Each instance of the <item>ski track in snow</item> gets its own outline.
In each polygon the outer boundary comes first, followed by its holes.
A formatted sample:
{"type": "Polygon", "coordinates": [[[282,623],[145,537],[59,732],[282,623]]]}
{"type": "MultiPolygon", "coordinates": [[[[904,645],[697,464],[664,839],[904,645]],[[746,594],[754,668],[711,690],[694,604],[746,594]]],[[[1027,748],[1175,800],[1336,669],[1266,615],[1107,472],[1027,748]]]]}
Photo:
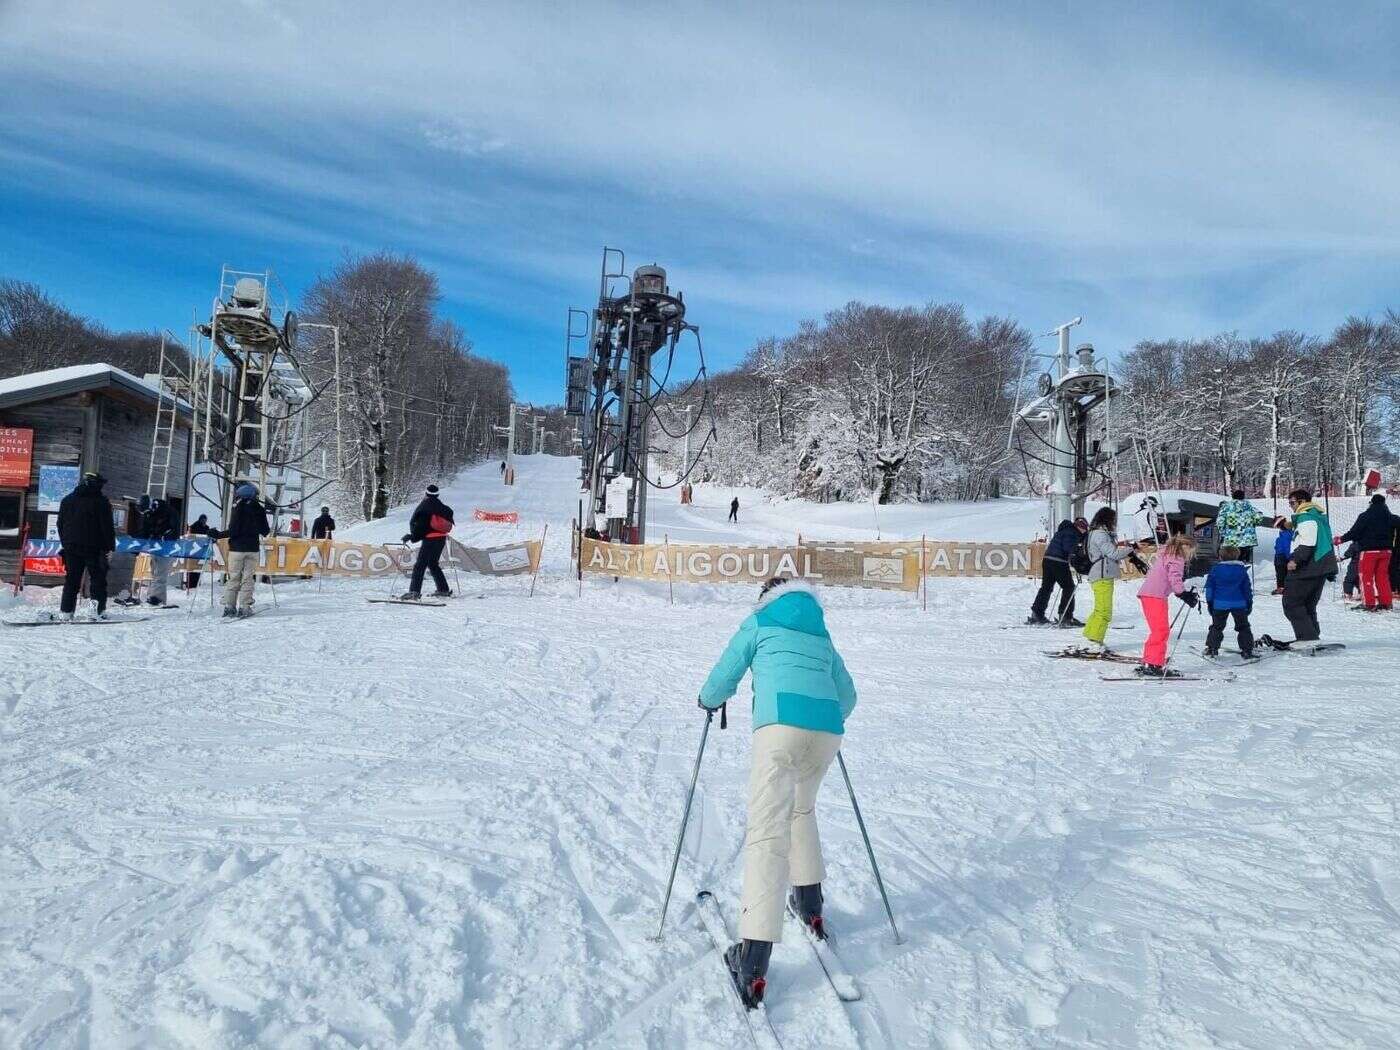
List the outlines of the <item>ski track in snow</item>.
{"type": "MultiPolygon", "coordinates": [[[[0,631],[0,1047],[735,1047],[743,1038],[690,898],[705,885],[737,914],[749,734],[746,699],[732,706],[730,731],[712,730],[664,942],[651,941],[702,720],[692,697],[753,596],[750,588],[662,588],[587,578],[582,589],[566,573],[573,462],[522,457],[516,490],[502,492],[493,466],[467,473],[446,494],[464,520],[474,506],[521,509],[520,527],[462,525],[465,543],[498,542],[550,530],[545,573],[532,600],[526,578],[460,581],[470,597],[433,610],[368,605],[387,583],[306,583],[259,589],[259,617],[222,624],[202,600],[134,626],[0,631]]],[[[1400,1047],[1400,868],[1396,814],[1398,619],[1322,610],[1327,637],[1351,645],[1341,658],[1267,660],[1230,682],[1102,684],[1097,665],[1044,659],[1039,650],[1076,639],[1075,632],[998,630],[1025,614],[1031,582],[937,580],[925,616],[912,596],[828,590],[828,622],[862,693],[844,750],[906,943],[894,945],[838,771],[830,774],[820,802],[829,919],[865,1000],[843,1008],[799,939],[774,950],[769,1008],[787,1047],[1219,1047],[1400,1047]]],[[[744,501],[744,532],[724,525],[730,491],[699,489],[694,509],[656,501],[659,526],[678,542],[727,535],[765,542],[806,534],[861,536],[869,509],[818,508],[825,527],[806,527],[801,506],[744,501]]],[[[1142,635],[1136,602],[1121,588],[1115,646],[1130,651],[1142,635]]],[[[938,531],[973,514],[953,504],[916,523],[905,507],[885,516],[938,531]]],[[[1275,598],[1259,596],[1255,630],[1288,635],[1275,598]]],[[[353,533],[372,542],[403,533],[404,512],[353,533]]],[[[1001,530],[1038,507],[996,508],[1001,530]]]]}

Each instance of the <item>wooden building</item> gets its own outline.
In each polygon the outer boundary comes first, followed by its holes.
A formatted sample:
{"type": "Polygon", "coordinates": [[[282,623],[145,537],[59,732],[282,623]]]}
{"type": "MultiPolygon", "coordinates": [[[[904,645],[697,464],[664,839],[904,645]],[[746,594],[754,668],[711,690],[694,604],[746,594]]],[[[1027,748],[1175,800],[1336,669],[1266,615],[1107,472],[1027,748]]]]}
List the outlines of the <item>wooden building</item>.
{"type": "MultiPolygon", "coordinates": [[[[21,540],[26,525],[31,539],[56,538],[57,500],[71,490],[83,472],[98,471],[108,480],[104,491],[112,502],[117,535],[123,535],[134,518],[137,499],[147,491],[159,396],[157,387],[108,364],[90,364],[56,369],[0,380],[0,572],[8,584],[18,572],[21,540]]],[[[176,407],[165,493],[183,525],[192,465],[192,410],[181,401],[176,407]]],[[[112,560],[109,584],[113,593],[128,585],[134,556],[118,554],[112,560]]],[[[59,583],[60,578],[29,575],[25,583],[59,583]]],[[[171,401],[167,393],[164,400],[168,421],[171,401]]]]}

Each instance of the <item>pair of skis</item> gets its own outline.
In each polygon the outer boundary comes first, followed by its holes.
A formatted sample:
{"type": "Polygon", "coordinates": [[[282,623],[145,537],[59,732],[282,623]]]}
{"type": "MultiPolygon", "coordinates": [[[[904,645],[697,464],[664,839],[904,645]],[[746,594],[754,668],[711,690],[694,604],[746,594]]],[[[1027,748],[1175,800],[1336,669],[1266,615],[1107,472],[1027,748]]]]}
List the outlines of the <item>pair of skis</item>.
{"type": "MultiPolygon", "coordinates": [[[[751,1009],[745,1006],[724,957],[726,949],[734,942],[729,926],[712,892],[702,889],[696,896],[697,913],[724,969],[724,982],[729,995],[755,1047],[761,1050],[781,1050],[782,1043],[763,1002],[751,1009]]],[[[829,937],[820,938],[793,912],[789,901],[787,913],[802,930],[834,994],[843,1003],[858,1001],[861,997],[859,986],[839,958],[829,937]]]]}

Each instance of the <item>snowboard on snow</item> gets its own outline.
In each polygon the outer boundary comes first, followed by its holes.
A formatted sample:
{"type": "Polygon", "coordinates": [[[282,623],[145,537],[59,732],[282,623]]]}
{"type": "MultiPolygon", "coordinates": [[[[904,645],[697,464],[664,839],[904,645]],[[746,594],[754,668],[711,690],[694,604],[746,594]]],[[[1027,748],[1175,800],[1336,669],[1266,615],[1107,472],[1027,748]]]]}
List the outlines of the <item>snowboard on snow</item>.
{"type": "Polygon", "coordinates": [[[1273,639],[1267,634],[1261,636],[1259,640],[1260,645],[1279,652],[1312,657],[1334,654],[1345,651],[1346,647],[1343,643],[1305,642],[1296,641],[1290,642],[1273,639]]]}

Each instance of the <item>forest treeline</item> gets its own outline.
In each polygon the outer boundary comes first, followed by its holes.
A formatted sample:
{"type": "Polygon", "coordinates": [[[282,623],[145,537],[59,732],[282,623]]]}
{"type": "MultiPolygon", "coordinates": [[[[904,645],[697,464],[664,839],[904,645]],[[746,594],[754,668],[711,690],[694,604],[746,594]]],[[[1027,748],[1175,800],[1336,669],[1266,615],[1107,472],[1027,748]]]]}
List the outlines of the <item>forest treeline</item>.
{"type": "MultiPolygon", "coordinates": [[[[1034,397],[1036,381],[1052,362],[1028,356],[1053,350],[1010,317],[969,318],[958,303],[899,308],[853,302],[784,336],[760,340],[736,368],[711,376],[709,405],[716,431],[697,462],[697,480],[763,487],[780,494],[823,500],[977,499],[1002,494],[1044,492],[1048,446],[1041,442],[1008,450],[1008,431],[1016,406],[1034,397]]],[[[1110,431],[1115,445],[1126,445],[1116,464],[1121,486],[1145,481],[1222,492],[1240,486],[1258,495],[1297,484],[1355,492],[1368,467],[1381,467],[1394,480],[1400,419],[1400,316],[1392,311],[1380,320],[1350,317],[1325,337],[1290,331],[1248,340],[1230,332],[1205,339],[1143,340],[1122,356],[1106,355],[1125,395],[1115,400],[1110,431]]],[[[680,467],[680,442],[666,441],[663,462],[671,471],[680,467]]]]}
{"type": "MultiPolygon", "coordinates": [[[[334,504],[340,517],[381,518],[391,506],[413,499],[428,481],[446,479],[462,467],[488,455],[499,441],[492,428],[505,420],[513,394],[507,368],[474,353],[467,333],[440,313],[440,290],[436,276],[411,257],[380,253],[343,259],[314,282],[296,306],[301,321],[334,324],[340,328],[340,393],[337,410],[334,342],[327,331],[306,326],[297,344],[300,359],[319,394],[310,409],[310,441],[328,452],[328,466],[339,460],[340,482],[317,499],[334,504]]],[[[108,363],[140,377],[158,371],[161,341],[160,332],[116,332],[69,311],[34,283],[0,279],[0,378],[77,364],[108,363]]],[[[320,452],[306,466],[320,472],[320,452]]],[[[167,352],[183,356],[171,341],[167,352]]]]}

